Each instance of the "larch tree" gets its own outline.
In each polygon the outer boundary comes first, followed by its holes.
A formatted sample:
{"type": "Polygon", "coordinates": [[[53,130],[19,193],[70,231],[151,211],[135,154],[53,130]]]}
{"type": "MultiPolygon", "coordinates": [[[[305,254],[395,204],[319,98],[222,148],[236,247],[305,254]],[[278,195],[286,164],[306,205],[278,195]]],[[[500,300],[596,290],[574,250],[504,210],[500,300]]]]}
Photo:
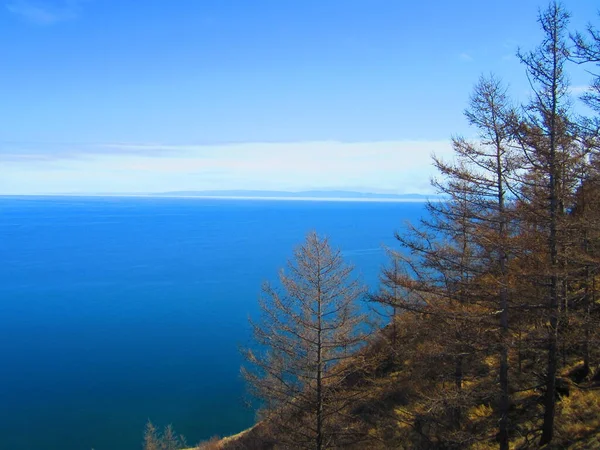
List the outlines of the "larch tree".
{"type": "Polygon", "coordinates": [[[179,450],[187,447],[186,442],[184,437],[176,434],[172,426],[171,425],[167,425],[162,432],[153,425],[151,421],[148,421],[145,426],[143,442],[143,450],[179,450]]]}
{"type": "Polygon", "coordinates": [[[498,438],[501,449],[507,450],[509,441],[508,413],[509,409],[509,364],[508,360],[509,344],[509,285],[508,262],[511,254],[510,241],[511,206],[509,199],[509,191],[515,188],[513,181],[518,170],[518,159],[511,147],[511,131],[514,114],[505,88],[500,80],[492,75],[480,79],[475,87],[465,114],[469,122],[478,132],[478,140],[468,141],[463,138],[453,138],[456,163],[435,162],[439,170],[448,180],[461,180],[469,185],[471,208],[470,220],[475,223],[473,228],[480,253],[479,257],[485,260],[486,274],[482,277],[480,302],[489,301],[490,310],[498,312],[501,335],[498,340],[499,354],[499,431],[498,438]]]}
{"type": "MultiPolygon", "coordinates": [[[[427,204],[428,217],[397,236],[402,249],[394,254],[394,264],[383,273],[383,289],[374,299],[419,318],[412,334],[428,344],[410,354],[402,350],[426,389],[418,393],[422,411],[427,411],[428,436],[446,444],[465,447],[484,436],[475,436],[463,412],[481,400],[469,398],[482,359],[492,371],[496,366],[492,353],[498,359],[498,379],[493,382],[498,415],[498,441],[501,449],[509,449],[510,433],[539,438],[542,446],[553,440],[557,398],[564,386],[557,387],[561,350],[565,368],[567,355],[575,363],[575,345],[567,344],[582,339],[583,362],[589,366],[593,350],[600,267],[598,256],[597,176],[598,144],[597,121],[588,121],[586,130],[570,109],[570,91],[565,67],[570,57],[566,36],[569,14],[555,1],[539,14],[538,21],[544,33],[542,44],[532,52],[518,54],[526,69],[532,90],[532,100],[518,112],[510,107],[502,84],[492,77],[479,80],[467,111],[467,119],[480,133],[474,141],[453,138],[454,156],[449,162],[433,158],[440,177],[433,184],[446,200],[427,204]],[[518,370],[510,384],[510,361],[518,357],[518,370]],[[516,396],[511,409],[511,389],[533,395],[516,396]],[[532,419],[524,423],[509,424],[509,417],[532,419]],[[518,330],[518,348],[512,351],[513,333],[518,330]],[[541,409],[536,399],[540,388],[544,392],[541,409]],[[521,350],[521,331],[530,346],[521,350]]],[[[590,28],[591,44],[586,47],[588,62],[599,62],[598,32],[590,28]]],[[[598,106],[596,82],[583,99],[593,108],[598,106]]],[[[418,431],[424,433],[420,416],[418,431]]]]}
{"type": "Polygon", "coordinates": [[[531,52],[517,54],[525,66],[533,93],[531,102],[524,107],[515,135],[521,149],[526,170],[526,176],[522,178],[519,197],[522,214],[521,219],[532,236],[531,242],[536,242],[537,247],[529,250],[539,261],[540,255],[545,255],[539,272],[531,274],[543,288],[544,295],[542,320],[546,331],[545,342],[547,359],[544,384],[545,384],[543,423],[540,445],[547,444],[553,440],[556,408],[556,376],[559,365],[559,333],[561,313],[568,305],[567,287],[569,277],[568,273],[567,254],[571,245],[567,229],[566,212],[572,201],[578,181],[576,170],[583,154],[580,150],[577,128],[571,118],[568,79],[564,68],[570,55],[566,38],[569,15],[559,3],[553,2],[539,16],[538,21],[544,33],[542,44],[531,52]]]}
{"type": "Polygon", "coordinates": [[[574,353],[579,353],[583,360],[583,364],[578,374],[579,379],[585,379],[591,372],[594,362],[597,362],[598,332],[598,300],[600,292],[600,283],[598,283],[600,275],[600,211],[598,207],[600,203],[600,164],[593,158],[586,171],[586,175],[576,193],[574,205],[569,214],[569,219],[572,223],[576,242],[574,263],[578,276],[572,287],[575,299],[574,309],[576,314],[570,326],[575,329],[571,333],[574,337],[571,342],[571,346],[575,346],[574,353]]]}
{"type": "Polygon", "coordinates": [[[423,394],[422,399],[430,404],[427,409],[435,413],[429,420],[436,423],[445,440],[459,446],[466,446],[480,438],[463,425],[463,412],[474,404],[473,392],[463,390],[464,382],[477,378],[482,361],[489,352],[489,335],[503,326],[503,336],[494,338],[504,358],[500,408],[501,434],[508,443],[507,421],[508,399],[507,357],[504,353],[508,329],[507,244],[506,181],[515,165],[508,149],[510,107],[502,84],[493,77],[480,79],[465,115],[481,134],[476,143],[460,138],[453,139],[454,159],[449,163],[434,157],[434,164],[441,176],[431,182],[437,191],[447,197],[444,201],[427,203],[428,217],[421,219],[419,226],[410,226],[408,232],[395,235],[403,249],[394,254],[393,268],[384,272],[383,283],[387,288],[373,299],[409,313],[429,318],[438,326],[428,337],[429,349],[414,356],[413,361],[430,360],[423,365],[426,371],[439,373],[426,375],[453,382],[447,387],[423,394]],[[492,320],[500,308],[500,322],[492,320]],[[398,271],[398,261],[403,269],[398,271]]]}
{"type": "Polygon", "coordinates": [[[340,425],[359,393],[348,380],[356,370],[356,350],[365,342],[364,318],[357,303],[366,291],[353,275],[352,267],[344,263],[341,251],[330,246],[327,238],[322,238],[313,232],[308,234],[304,243],[296,249],[294,257],[279,275],[279,288],[265,283],[259,303],[262,316],[260,321],[250,321],[257,346],[244,352],[249,365],[242,370],[251,392],[260,401],[262,418],[274,432],[275,439],[280,445],[319,450],[347,444],[355,439],[351,431],[340,425]]]}
{"type": "Polygon", "coordinates": [[[589,151],[589,156],[581,177],[581,184],[578,190],[572,214],[577,225],[578,234],[581,239],[581,245],[583,252],[582,266],[583,270],[581,288],[581,309],[583,313],[582,321],[584,330],[582,346],[583,366],[583,374],[587,375],[591,371],[592,348],[599,346],[596,337],[596,346],[592,344],[593,336],[597,336],[597,300],[600,289],[600,284],[596,281],[600,273],[600,213],[597,208],[600,203],[600,30],[589,24],[585,34],[577,33],[571,37],[575,47],[573,59],[581,64],[594,65],[594,77],[589,88],[582,97],[583,102],[597,115],[591,118],[583,118],[581,128],[586,137],[585,143],[589,151]]]}

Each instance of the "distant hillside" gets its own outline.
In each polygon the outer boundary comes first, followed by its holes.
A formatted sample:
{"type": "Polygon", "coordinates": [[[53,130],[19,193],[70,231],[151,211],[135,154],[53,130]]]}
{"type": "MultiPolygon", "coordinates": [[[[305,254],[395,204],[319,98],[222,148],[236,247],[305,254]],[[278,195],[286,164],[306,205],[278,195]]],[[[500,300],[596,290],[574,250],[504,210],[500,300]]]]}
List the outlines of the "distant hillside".
{"type": "Polygon", "coordinates": [[[329,198],[350,199],[379,199],[402,200],[425,200],[428,198],[440,198],[436,195],[410,194],[387,194],[337,190],[314,190],[294,192],[285,191],[253,190],[208,190],[204,191],[174,191],[154,194],[161,196],[211,197],[233,197],[256,198],[321,198],[325,199],[329,198]]]}

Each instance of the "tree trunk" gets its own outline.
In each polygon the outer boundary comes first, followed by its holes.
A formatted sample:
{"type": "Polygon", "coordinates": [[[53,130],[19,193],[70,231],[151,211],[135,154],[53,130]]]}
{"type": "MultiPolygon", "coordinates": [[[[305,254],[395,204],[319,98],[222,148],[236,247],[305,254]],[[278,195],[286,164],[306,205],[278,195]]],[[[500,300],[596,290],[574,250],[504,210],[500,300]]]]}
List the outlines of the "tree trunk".
{"type": "Polygon", "coordinates": [[[500,220],[498,233],[500,250],[499,254],[499,258],[501,277],[501,284],[499,295],[501,313],[500,317],[501,333],[500,364],[500,389],[501,393],[499,405],[500,418],[499,425],[499,446],[500,450],[509,450],[509,444],[508,422],[509,402],[509,390],[508,371],[509,367],[508,356],[508,288],[507,265],[506,236],[506,221],[504,197],[503,170],[501,156],[501,145],[497,132],[496,134],[496,154],[498,201],[498,209],[500,220]]]}
{"type": "MultiPolygon", "coordinates": [[[[322,343],[322,309],[321,290],[319,281],[318,289],[317,312],[318,317],[317,344],[317,384],[316,393],[317,397],[316,438],[316,450],[323,450],[323,395],[322,376],[323,378],[322,357],[323,346],[322,343]]],[[[317,265],[319,280],[321,271],[320,264],[317,265]]]]}
{"type": "Polygon", "coordinates": [[[462,415],[460,402],[460,398],[462,390],[463,372],[463,355],[458,355],[455,360],[455,386],[459,404],[454,406],[453,410],[453,424],[455,428],[459,428],[461,424],[462,419],[462,415]]]}
{"type": "Polygon", "coordinates": [[[558,298],[560,290],[558,275],[559,262],[558,257],[558,248],[557,225],[559,212],[558,207],[558,183],[556,171],[556,146],[554,133],[555,125],[555,114],[551,116],[550,151],[550,225],[549,246],[551,262],[551,280],[549,300],[549,325],[548,348],[548,361],[546,379],[546,388],[544,404],[544,417],[540,445],[545,445],[552,441],[554,433],[556,376],[558,361],[558,310],[560,302],[558,298]]]}
{"type": "MultiPolygon", "coordinates": [[[[541,446],[547,444],[552,441],[554,433],[555,403],[556,403],[556,382],[557,360],[557,344],[558,316],[556,308],[555,299],[551,305],[552,310],[550,318],[550,324],[548,348],[548,363],[546,385],[546,390],[544,404],[544,420],[542,430],[542,436],[540,442],[541,446]]],[[[553,276],[552,285],[556,287],[555,280],[556,276],[553,276]]]]}
{"type": "Polygon", "coordinates": [[[508,332],[508,316],[507,312],[508,308],[507,293],[504,287],[501,292],[501,303],[502,311],[501,315],[502,339],[500,355],[500,382],[501,394],[499,406],[500,413],[499,434],[499,446],[501,450],[509,450],[509,444],[508,421],[509,404],[508,359],[508,350],[507,346],[508,332]]]}

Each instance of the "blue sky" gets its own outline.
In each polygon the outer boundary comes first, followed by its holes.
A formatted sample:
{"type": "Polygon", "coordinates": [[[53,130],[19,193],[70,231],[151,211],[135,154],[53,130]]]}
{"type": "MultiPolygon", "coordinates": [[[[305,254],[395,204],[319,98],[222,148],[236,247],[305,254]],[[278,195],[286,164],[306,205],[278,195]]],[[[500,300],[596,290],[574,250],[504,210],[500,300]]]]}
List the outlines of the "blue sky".
{"type": "MultiPolygon", "coordinates": [[[[449,154],[449,138],[455,134],[472,135],[462,114],[474,83],[482,73],[493,72],[510,84],[512,96],[523,101],[527,96],[527,81],[515,55],[517,48],[532,49],[542,37],[536,22],[537,11],[547,3],[527,0],[489,1],[305,0],[0,0],[0,194],[120,192],[151,192],[211,189],[357,189],[371,191],[428,192],[431,153],[449,154]]],[[[564,4],[572,13],[571,29],[582,29],[589,20],[599,26],[596,1],[579,0],[564,4]]],[[[589,82],[589,76],[580,70],[570,80],[579,90],[589,82]]]]}

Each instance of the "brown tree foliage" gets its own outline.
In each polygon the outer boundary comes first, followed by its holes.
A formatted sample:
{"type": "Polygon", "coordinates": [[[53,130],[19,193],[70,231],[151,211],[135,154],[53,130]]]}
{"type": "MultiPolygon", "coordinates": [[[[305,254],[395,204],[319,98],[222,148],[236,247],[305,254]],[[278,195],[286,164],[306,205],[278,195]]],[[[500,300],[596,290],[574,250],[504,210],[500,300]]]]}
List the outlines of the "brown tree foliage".
{"type": "MultiPolygon", "coordinates": [[[[314,334],[305,334],[315,322],[309,322],[298,297],[315,299],[314,295],[299,296],[285,276],[281,282],[296,303],[284,299],[271,287],[265,289],[269,303],[262,304],[268,324],[254,327],[260,343],[271,350],[260,357],[250,351],[249,358],[260,370],[247,374],[266,407],[266,417],[274,427],[268,436],[290,436],[290,440],[281,444],[296,447],[351,446],[351,437],[370,435],[369,448],[529,448],[550,444],[561,448],[582,438],[594,448],[593,436],[600,434],[600,400],[593,389],[600,384],[600,150],[599,116],[583,118],[573,114],[567,67],[573,59],[596,67],[600,62],[600,35],[591,25],[585,35],[576,34],[568,41],[568,12],[554,1],[537,17],[542,33],[542,43],[531,52],[518,52],[531,86],[531,101],[514,108],[504,85],[492,75],[478,80],[465,115],[478,134],[475,139],[453,138],[454,158],[448,161],[433,158],[439,175],[431,183],[446,199],[427,203],[427,216],[396,235],[400,249],[390,251],[391,265],[383,271],[380,291],[369,298],[392,309],[391,322],[368,344],[367,351],[357,352],[352,342],[333,365],[315,370],[314,334]],[[336,420],[318,422],[320,398],[336,420]],[[575,413],[572,398],[584,399],[586,413],[575,413]],[[369,393],[364,395],[353,388],[369,380],[369,393]],[[332,381],[317,382],[318,373],[331,375],[332,381]],[[319,429],[332,437],[313,440],[319,429]],[[280,315],[292,317],[293,327],[280,315]]],[[[598,115],[599,77],[582,99],[598,115]]],[[[304,267],[313,267],[317,258],[297,257],[298,261],[311,260],[304,267]]],[[[315,270],[291,271],[304,278],[315,270]]]]}
{"type": "MultiPolygon", "coordinates": [[[[402,249],[394,254],[393,268],[384,272],[382,293],[374,299],[415,316],[423,325],[418,334],[426,337],[427,347],[417,346],[409,359],[415,368],[422,366],[417,360],[425,361],[421,377],[437,381],[419,399],[427,414],[419,417],[420,424],[435,424],[435,441],[460,448],[491,439],[486,426],[478,436],[465,413],[477,405],[488,405],[499,414],[497,440],[501,449],[508,449],[510,437],[523,436],[528,443],[538,439],[543,446],[554,439],[557,402],[567,390],[559,372],[583,359],[582,380],[588,376],[594,357],[599,265],[597,247],[598,225],[597,130],[570,112],[569,88],[565,68],[570,56],[566,31],[569,15],[559,3],[552,3],[538,15],[543,34],[542,44],[530,53],[518,52],[532,87],[532,101],[520,109],[512,109],[504,88],[494,77],[482,78],[475,88],[466,116],[479,132],[479,140],[470,142],[462,138],[453,139],[455,154],[451,163],[433,158],[440,177],[432,181],[438,192],[446,195],[447,201],[428,203],[428,218],[397,236],[402,249]],[[484,392],[479,389],[489,377],[489,370],[497,375],[497,386],[484,392]],[[435,330],[426,331],[431,324],[437,324],[435,330]]],[[[597,48],[597,32],[589,31],[595,46],[586,46],[588,58],[597,48]]],[[[584,100],[593,101],[590,93],[584,100]]],[[[581,36],[577,45],[584,46],[581,36]]]]}
{"type": "Polygon", "coordinates": [[[176,434],[172,426],[168,425],[161,431],[154,426],[151,421],[148,421],[145,428],[143,443],[143,450],[179,450],[186,447],[185,437],[176,434]]]}
{"type": "Polygon", "coordinates": [[[360,311],[357,303],[364,294],[364,289],[353,276],[351,267],[345,264],[340,251],[331,247],[327,238],[322,238],[312,231],[296,250],[286,269],[280,273],[278,288],[265,283],[260,301],[262,321],[251,321],[257,346],[244,352],[249,365],[242,370],[251,391],[261,401],[261,417],[274,432],[278,444],[284,447],[322,449],[348,444],[357,439],[352,430],[339,426],[341,418],[348,414],[350,406],[360,395],[361,389],[352,383],[357,369],[356,358],[351,365],[347,362],[365,341],[364,316],[360,311]]]}

